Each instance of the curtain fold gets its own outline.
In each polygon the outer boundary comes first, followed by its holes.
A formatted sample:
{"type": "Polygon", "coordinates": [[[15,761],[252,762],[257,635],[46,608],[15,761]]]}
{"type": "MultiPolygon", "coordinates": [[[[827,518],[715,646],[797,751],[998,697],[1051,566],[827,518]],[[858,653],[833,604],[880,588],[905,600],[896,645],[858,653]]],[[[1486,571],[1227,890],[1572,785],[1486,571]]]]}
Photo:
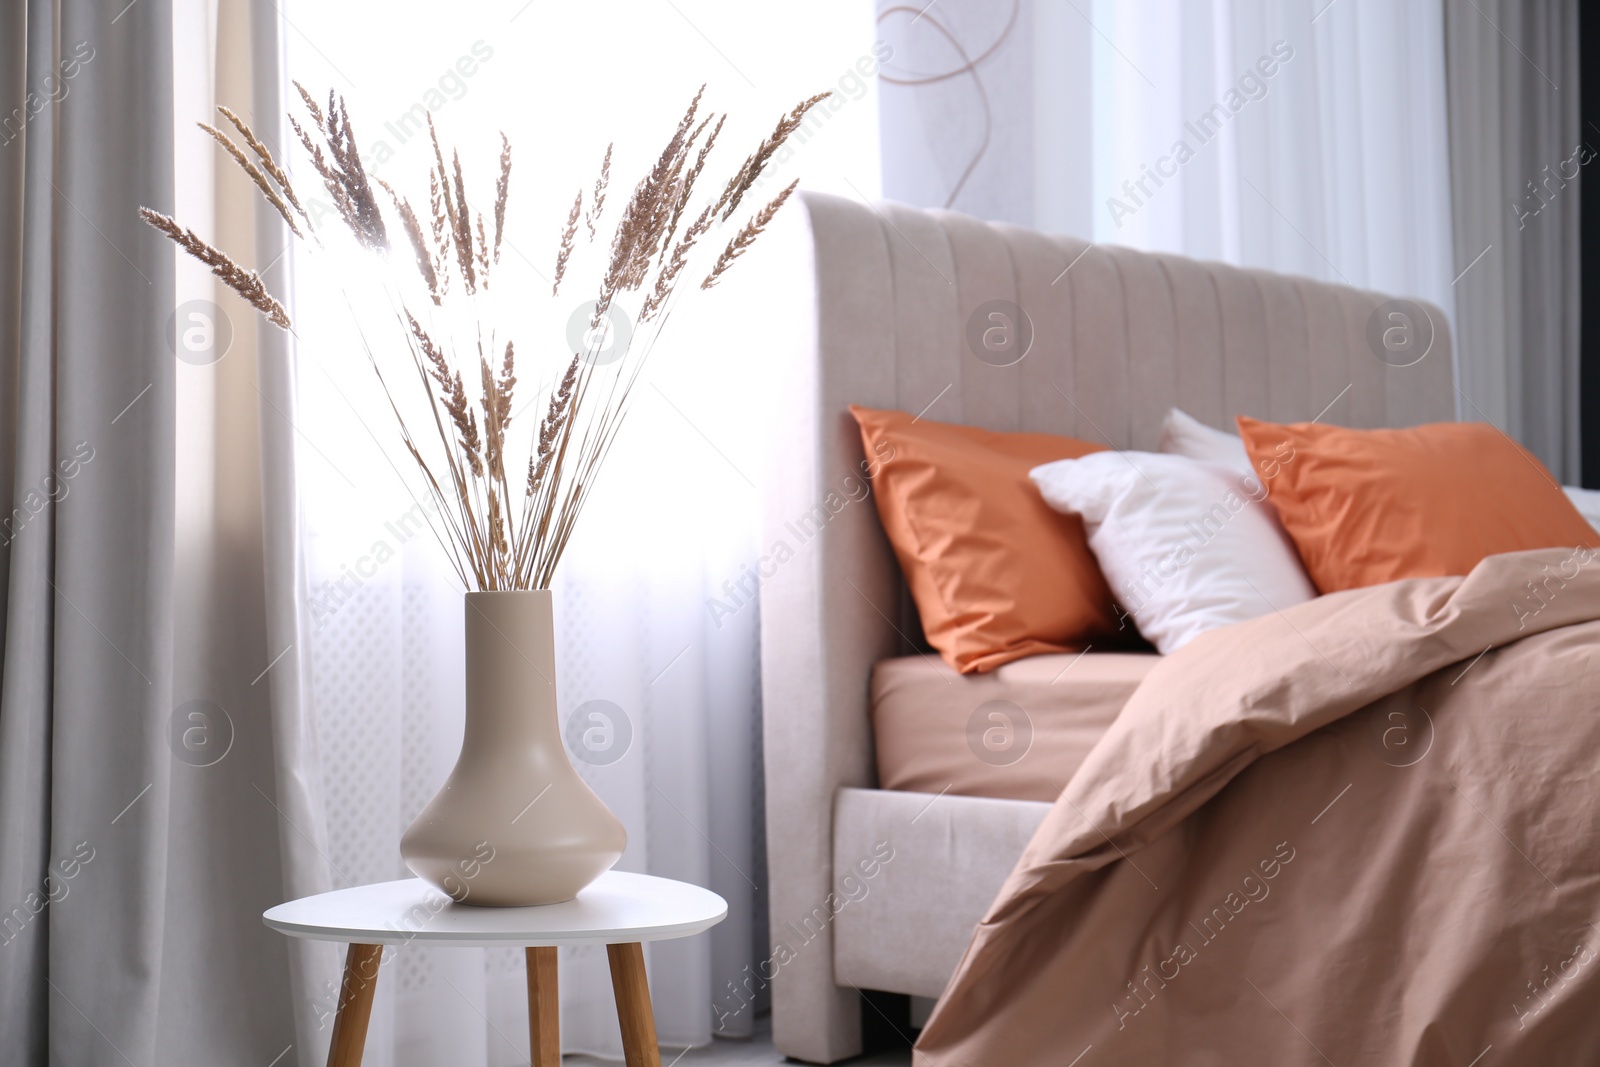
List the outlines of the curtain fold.
{"type": "Polygon", "coordinates": [[[1578,179],[1600,152],[1600,131],[1580,128],[1577,0],[1555,0],[1530,4],[1509,0],[1445,0],[1453,218],[1460,297],[1458,359],[1464,418],[1490,420],[1529,447],[1562,483],[1580,484],[1580,251],[1578,179]]]}
{"type": "MultiPolygon", "coordinates": [[[[271,793],[276,815],[276,840],[282,860],[278,900],[292,900],[333,889],[336,876],[329,863],[320,753],[308,685],[311,650],[306,637],[307,586],[296,463],[299,422],[297,352],[289,336],[257,315],[250,315],[258,361],[255,396],[241,398],[246,409],[253,403],[260,422],[259,448],[266,649],[274,666],[268,671],[273,768],[271,793]]],[[[291,141],[285,124],[284,18],[276,0],[250,0],[247,27],[238,20],[229,36],[231,62],[248,62],[248,85],[235,77],[217,99],[249,99],[256,132],[279,160],[286,158],[291,141]]],[[[341,945],[295,939],[287,942],[296,1057],[303,1067],[319,1067],[326,1059],[342,964],[341,945]]],[[[241,189],[254,213],[255,257],[269,290],[293,301],[292,238],[274,209],[250,189],[241,189]]]]}
{"type": "MultiPolygon", "coordinates": [[[[40,389],[36,357],[24,375],[24,336],[31,354],[40,344],[40,323],[48,324],[48,304],[23,288],[23,277],[48,265],[49,243],[41,244],[35,228],[49,223],[48,206],[40,209],[38,192],[23,196],[28,164],[20,142],[23,122],[13,113],[4,117],[5,144],[0,152],[0,357],[4,362],[0,382],[0,484],[8,509],[0,545],[0,589],[5,593],[4,656],[0,661],[0,826],[0,901],[4,956],[0,956],[0,1021],[7,1043],[31,1064],[43,1062],[48,1037],[47,942],[42,924],[36,923],[41,880],[50,862],[49,586],[38,578],[52,562],[45,536],[36,533],[32,546],[15,544],[16,527],[9,509],[17,499],[16,487],[35,476],[49,451],[49,421],[40,419],[49,396],[48,379],[40,389]],[[25,226],[25,206],[34,221],[25,226]]],[[[25,102],[29,80],[29,52],[53,54],[53,41],[38,26],[30,39],[27,8],[19,4],[0,5],[0,100],[25,102]]],[[[41,136],[35,139],[36,150],[49,142],[41,136]]]]}
{"type": "MultiPolygon", "coordinates": [[[[182,699],[211,703],[232,747],[179,769],[197,807],[211,817],[197,824],[182,869],[212,871],[197,889],[172,893],[170,910],[206,932],[204,941],[169,934],[168,953],[188,962],[216,950],[254,963],[252,981],[210,990],[216,974],[191,963],[187,983],[167,982],[171,1048],[183,1062],[227,1062],[247,1045],[255,1055],[321,1063],[332,1023],[306,991],[330,984],[338,974],[338,945],[286,939],[260,923],[260,912],[278,902],[331,888],[319,851],[326,848],[302,786],[314,779],[315,750],[301,743],[306,731],[299,701],[303,647],[297,639],[299,545],[294,490],[293,350],[287,338],[186,257],[179,261],[178,307],[216,315],[214,346],[198,354],[188,351],[180,331],[178,370],[179,673],[186,686],[182,699]],[[206,1003],[244,1021],[224,1029],[195,1024],[183,1004],[206,1003]]],[[[174,0],[177,186],[180,219],[210,221],[202,233],[241,262],[261,266],[273,292],[289,292],[288,234],[250,182],[196,123],[221,124],[217,104],[231,106],[281,157],[279,14],[268,0],[214,6],[205,0],[174,0]]]]}
{"type": "Polygon", "coordinates": [[[20,1062],[73,1064],[156,1059],[172,820],[171,763],[166,737],[173,709],[174,365],[165,334],[174,291],[172,251],[147,235],[135,212],[141,204],[171,208],[171,14],[164,0],[150,0],[114,23],[100,6],[33,1],[7,6],[0,44],[0,83],[6,90],[0,163],[0,214],[6,219],[0,287],[8,311],[0,353],[7,394],[0,415],[0,462],[10,483],[0,553],[5,580],[5,643],[0,678],[0,904],[4,1045],[20,1062]]]}
{"type": "Polygon", "coordinates": [[[260,912],[283,898],[272,704],[284,690],[270,671],[269,603],[294,604],[293,591],[270,598],[264,568],[264,483],[280,486],[293,451],[258,409],[256,314],[137,218],[140,205],[177,215],[214,243],[248,261],[256,241],[250,184],[218,169],[218,150],[193,121],[211,121],[218,94],[249,98],[251,31],[248,8],[193,0],[142,0],[137,4],[34,3],[5,6],[0,41],[0,477],[10,513],[0,521],[5,628],[0,693],[0,1040],[8,1064],[272,1063],[296,1046],[286,941],[261,925],[260,912]]]}

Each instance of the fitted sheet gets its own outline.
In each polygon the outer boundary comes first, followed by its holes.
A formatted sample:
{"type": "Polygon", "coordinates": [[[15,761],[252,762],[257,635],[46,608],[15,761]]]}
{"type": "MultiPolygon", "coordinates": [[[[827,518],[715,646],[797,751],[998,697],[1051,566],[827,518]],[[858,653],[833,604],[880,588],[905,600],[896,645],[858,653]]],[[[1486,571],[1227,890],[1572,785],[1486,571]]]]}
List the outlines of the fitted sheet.
{"type": "Polygon", "coordinates": [[[893,658],[876,663],[872,676],[871,707],[879,786],[884,789],[1034,801],[1053,802],[1075,770],[1111,724],[1140,682],[1162,657],[1151,653],[1088,653],[1030,656],[984,674],[959,676],[934,655],[893,658]]]}

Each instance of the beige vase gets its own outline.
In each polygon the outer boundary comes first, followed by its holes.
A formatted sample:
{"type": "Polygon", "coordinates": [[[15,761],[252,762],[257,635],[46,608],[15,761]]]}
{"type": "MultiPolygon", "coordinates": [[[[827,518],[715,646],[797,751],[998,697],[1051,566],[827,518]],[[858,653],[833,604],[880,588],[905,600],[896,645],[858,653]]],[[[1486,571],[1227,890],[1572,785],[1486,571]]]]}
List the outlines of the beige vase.
{"type": "Polygon", "coordinates": [[[618,861],[627,843],[623,826],[573,768],[563,743],[556,702],[552,600],[549,590],[466,593],[465,602],[466,676],[466,725],[459,758],[445,784],[401,837],[401,854],[409,869],[460,903],[490,906],[541,905],[569,900],[618,861]]]}

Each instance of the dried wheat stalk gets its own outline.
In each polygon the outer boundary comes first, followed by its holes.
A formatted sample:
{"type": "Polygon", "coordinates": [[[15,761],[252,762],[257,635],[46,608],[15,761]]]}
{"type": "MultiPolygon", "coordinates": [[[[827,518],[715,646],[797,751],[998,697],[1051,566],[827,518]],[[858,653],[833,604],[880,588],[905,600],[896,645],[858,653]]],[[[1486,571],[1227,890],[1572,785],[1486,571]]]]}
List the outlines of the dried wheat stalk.
{"type": "Polygon", "coordinates": [[[494,239],[492,253],[492,261],[498,265],[504,232],[505,217],[509,196],[509,186],[512,164],[512,154],[510,140],[502,133],[502,150],[500,160],[500,175],[497,183],[494,210],[494,239]]]}
{"type": "Polygon", "coordinates": [[[596,238],[596,222],[603,213],[610,175],[611,161],[614,144],[608,144],[603,160],[600,172],[595,181],[590,211],[585,215],[585,222],[590,241],[596,238]]]}
{"type": "Polygon", "coordinates": [[[662,248],[662,262],[667,261],[667,249],[674,236],[695,184],[701,173],[725,121],[726,116],[721,116],[700,148],[696,161],[685,178],[678,183],[677,197],[674,203],[665,241],[662,248]]]}
{"type": "Polygon", "coordinates": [[[264,197],[278,212],[295,236],[300,237],[304,236],[289,206],[269,181],[265,173],[247,156],[241,148],[219,129],[208,124],[199,123],[200,128],[208,133],[222,146],[257,187],[264,197]]]}
{"type": "Polygon", "coordinates": [[[139,214],[145,222],[164,234],[195,258],[212,268],[212,273],[281,329],[291,329],[291,321],[282,303],[270,294],[256,272],[240,266],[224,253],[200,239],[192,230],[183,227],[172,218],[146,207],[140,207],[139,214]]]}
{"type": "MultiPolygon", "coordinates": [[[[309,164],[331,197],[339,219],[359,247],[382,252],[389,248],[389,225],[398,225],[410,247],[420,305],[396,288],[394,320],[418,384],[405,405],[394,372],[357,322],[367,357],[397,424],[401,439],[441,517],[435,531],[463,584],[480,590],[548,587],[623,422],[646,355],[668,315],[680,280],[700,260],[697,254],[713,227],[728,222],[781,147],[823,95],[800,102],[679,233],[727,116],[698,114],[704,90],[697,92],[653,164],[635,185],[616,217],[599,282],[591,327],[603,326],[619,302],[638,292],[634,321],[654,326],[642,353],[601,364],[597,331],[590,351],[572,352],[561,375],[549,386],[540,423],[531,433],[526,473],[514,488],[508,476],[517,385],[515,345],[481,321],[471,345],[458,345],[450,331],[414,313],[412,306],[446,308],[486,288],[505,241],[512,161],[511,142],[503,135],[491,212],[474,211],[469,200],[469,181],[458,151],[446,156],[430,116],[433,162],[427,173],[427,219],[388,183],[368,177],[343,98],[330,92],[324,106],[296,82],[307,121],[288,117],[309,164]],[[422,405],[433,434],[416,435],[404,407],[422,405]],[[477,396],[468,393],[461,367],[477,362],[477,396]]],[[[243,143],[219,128],[203,124],[298,237],[322,245],[289,175],[250,128],[227,108],[219,108],[243,143]]],[[[143,219],[212,269],[220,279],[275,324],[288,330],[290,316],[259,278],[165,214],[141,208],[143,219]]],[[[605,218],[613,155],[609,145],[587,201],[580,188],[560,234],[552,296],[558,292],[575,254],[580,221],[592,245],[605,218]]],[[[761,235],[796,186],[792,184],[740,226],[712,262],[699,288],[711,288],[761,235]]]]}
{"type": "Polygon", "coordinates": [[[565,275],[566,267],[573,250],[577,226],[582,204],[583,194],[581,188],[576,196],[560,240],[552,288],[552,296],[557,295],[562,281],[565,275]]]}
{"type": "MultiPolygon", "coordinates": [[[[464,181],[459,153],[453,155],[453,164],[455,192],[454,213],[449,220],[451,233],[462,278],[469,294],[476,291],[477,285],[471,217],[471,211],[465,194],[464,181]]],[[[451,204],[448,195],[445,204],[451,204]]]]}
{"type": "Polygon", "coordinates": [[[779,121],[774,130],[747,160],[726,186],[717,207],[723,221],[727,220],[738,207],[744,194],[752,187],[779,148],[801,125],[807,113],[831,93],[822,93],[803,101],[779,121]]]}
{"type": "Polygon", "coordinates": [[[291,185],[287,175],[268,149],[259,139],[248,125],[241,120],[235,112],[225,106],[219,106],[217,110],[232,124],[260,161],[263,168],[273,179],[289,203],[301,217],[309,223],[309,219],[291,185]]]}
{"type": "Polygon", "coordinates": [[[710,289],[737,258],[744,254],[771,221],[798,184],[796,179],[746,223],[730,241],[701,285],[700,289],[710,289]]]}
{"type": "Polygon", "coordinates": [[[418,272],[425,284],[434,306],[442,305],[442,294],[439,272],[435,264],[431,246],[410,203],[398,195],[388,183],[380,180],[379,184],[389,196],[400,219],[402,228],[412,248],[418,272]]]}
{"type": "Polygon", "coordinates": [[[371,189],[343,100],[330,91],[326,117],[305,88],[294,82],[322,139],[322,144],[315,143],[306,130],[291,116],[290,121],[348,228],[362,246],[370,250],[382,252],[389,248],[386,230],[376,198],[371,189]]]}

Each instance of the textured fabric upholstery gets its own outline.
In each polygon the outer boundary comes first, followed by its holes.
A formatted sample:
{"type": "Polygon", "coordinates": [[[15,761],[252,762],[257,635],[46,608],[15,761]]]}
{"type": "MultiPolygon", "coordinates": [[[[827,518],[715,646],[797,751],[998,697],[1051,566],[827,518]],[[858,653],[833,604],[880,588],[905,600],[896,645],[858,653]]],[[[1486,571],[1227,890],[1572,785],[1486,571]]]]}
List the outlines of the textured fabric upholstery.
{"type": "MultiPolygon", "coordinates": [[[[857,878],[837,908],[834,970],[837,983],[857,988],[884,989],[937,999],[963,955],[975,924],[993,900],[1017,858],[1050,809],[1049,803],[881,790],[842,789],[837,796],[834,825],[834,869],[841,872],[860,867],[861,857],[891,855],[873,879],[857,878]]],[[[774,929],[774,937],[790,933],[774,929]]]]}

